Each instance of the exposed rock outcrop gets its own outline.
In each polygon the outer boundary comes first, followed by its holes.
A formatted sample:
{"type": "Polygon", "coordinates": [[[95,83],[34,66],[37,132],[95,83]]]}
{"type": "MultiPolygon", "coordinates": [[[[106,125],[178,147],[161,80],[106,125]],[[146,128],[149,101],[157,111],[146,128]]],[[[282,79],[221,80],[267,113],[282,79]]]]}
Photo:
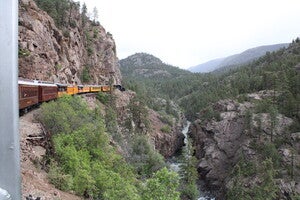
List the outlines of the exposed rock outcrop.
{"type": "MultiPolygon", "coordinates": [[[[148,115],[150,126],[148,129],[145,126],[144,122],[140,125],[144,130],[144,134],[148,135],[154,148],[161,154],[166,158],[171,156],[177,152],[184,144],[184,137],[181,131],[181,127],[184,120],[179,120],[170,127],[170,132],[162,132],[162,127],[166,126],[166,123],[161,120],[162,116],[157,112],[151,109],[147,108],[148,115]]],[[[134,132],[134,130],[129,130],[128,125],[128,119],[132,119],[132,114],[129,107],[130,102],[136,95],[134,92],[130,91],[123,92],[115,91],[115,95],[117,96],[116,101],[117,112],[118,118],[118,123],[122,130],[118,130],[124,135],[123,140],[125,142],[127,135],[132,135],[134,132]]],[[[133,127],[138,125],[131,121],[129,126],[133,127]]],[[[129,154],[124,152],[122,153],[129,154]]]]}
{"type": "Polygon", "coordinates": [[[165,157],[167,158],[175,154],[184,144],[184,136],[181,132],[181,127],[182,121],[179,122],[173,126],[169,133],[163,132],[162,129],[165,125],[160,119],[160,115],[156,112],[150,109],[149,114],[150,120],[152,125],[150,135],[154,144],[155,148],[165,157]]]}
{"type": "MultiPolygon", "coordinates": [[[[249,114],[249,110],[253,112],[254,104],[249,102],[239,103],[233,100],[228,99],[219,101],[213,105],[214,110],[220,113],[220,119],[203,120],[197,119],[191,126],[189,133],[194,142],[196,156],[199,160],[198,169],[201,177],[206,181],[207,187],[211,190],[215,191],[218,198],[223,199],[226,192],[232,185],[232,173],[237,163],[243,158],[257,166],[261,165],[262,156],[258,146],[268,144],[273,144],[276,138],[286,139],[290,138],[290,142],[284,142],[280,143],[276,153],[281,157],[282,161],[281,165],[284,169],[279,172],[283,177],[276,179],[276,183],[281,192],[280,196],[284,199],[288,199],[293,195],[300,194],[299,186],[300,182],[299,169],[294,168],[294,180],[291,181],[285,169],[289,169],[292,165],[299,166],[300,162],[299,140],[295,139],[300,135],[296,133],[291,134],[291,137],[287,136],[286,129],[292,124],[293,120],[280,114],[276,115],[276,125],[272,128],[271,117],[269,113],[253,113],[249,114]]],[[[262,182],[258,174],[251,177],[251,180],[245,181],[245,188],[262,182]]],[[[261,99],[265,97],[259,94],[252,95],[261,99]]]]}
{"type": "Polygon", "coordinates": [[[33,0],[21,0],[19,3],[19,76],[25,78],[64,83],[71,83],[74,81],[82,84],[84,72],[86,77],[84,83],[101,84],[107,84],[111,81],[116,84],[120,84],[121,76],[119,69],[118,59],[116,56],[116,46],[111,34],[107,33],[103,27],[96,23],[92,23],[89,19],[83,26],[81,16],[78,8],[70,12],[68,17],[73,20],[73,24],[65,27],[61,30],[55,24],[52,18],[45,12],[38,8],[33,0]]]}

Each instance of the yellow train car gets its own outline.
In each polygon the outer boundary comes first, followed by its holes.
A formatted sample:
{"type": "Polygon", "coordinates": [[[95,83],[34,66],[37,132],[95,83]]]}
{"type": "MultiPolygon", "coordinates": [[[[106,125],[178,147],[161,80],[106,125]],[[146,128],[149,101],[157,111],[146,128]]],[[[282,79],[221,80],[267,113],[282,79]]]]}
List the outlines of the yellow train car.
{"type": "Polygon", "coordinates": [[[83,86],[83,92],[86,93],[90,92],[90,87],[88,86],[83,86]]]}
{"type": "Polygon", "coordinates": [[[101,91],[104,92],[110,92],[111,91],[111,87],[108,85],[102,85],[101,87],[101,91]]]}
{"type": "Polygon", "coordinates": [[[78,85],[78,93],[86,93],[90,92],[90,86],[88,86],[78,85]]]}
{"type": "Polygon", "coordinates": [[[67,88],[67,94],[69,95],[73,95],[78,93],[78,86],[74,85],[68,85],[67,88]]]}
{"type": "Polygon", "coordinates": [[[58,88],[58,97],[60,97],[64,95],[68,94],[67,91],[67,87],[69,87],[65,84],[56,84],[58,88]]]}
{"type": "Polygon", "coordinates": [[[99,85],[93,85],[91,86],[90,87],[90,92],[97,92],[101,91],[101,86],[99,85]]]}

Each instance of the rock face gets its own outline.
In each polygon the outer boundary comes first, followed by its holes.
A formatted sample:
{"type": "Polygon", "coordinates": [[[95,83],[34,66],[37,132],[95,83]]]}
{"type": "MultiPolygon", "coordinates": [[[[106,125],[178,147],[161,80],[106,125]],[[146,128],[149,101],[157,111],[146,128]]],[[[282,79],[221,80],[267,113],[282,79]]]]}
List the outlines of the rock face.
{"type": "MultiPolygon", "coordinates": [[[[199,160],[198,169],[200,176],[205,180],[207,188],[216,193],[217,198],[224,199],[224,196],[230,186],[232,172],[236,164],[240,161],[242,156],[247,160],[259,166],[259,161],[262,157],[258,149],[255,149],[256,144],[264,144],[271,143],[272,138],[287,138],[286,128],[293,123],[292,119],[286,117],[278,113],[276,119],[276,125],[272,130],[270,114],[266,113],[255,114],[253,113],[249,116],[248,112],[253,110],[254,104],[249,102],[239,103],[233,100],[222,100],[213,105],[214,110],[220,113],[220,120],[213,119],[204,121],[197,120],[190,126],[189,135],[193,138],[196,156],[199,160]],[[257,119],[259,115],[259,123],[257,119]]],[[[282,167],[288,169],[291,165],[292,150],[293,148],[294,166],[298,166],[300,163],[299,140],[295,139],[300,135],[294,132],[291,136],[291,143],[282,143],[276,152],[284,162],[280,163],[282,167]]],[[[299,170],[295,169],[294,173],[296,178],[292,181],[289,180],[289,175],[286,174],[285,170],[279,171],[283,178],[276,180],[277,185],[280,189],[282,198],[287,199],[294,194],[300,194],[299,187],[299,170]]],[[[251,179],[259,180],[259,175],[257,174],[251,179]]],[[[252,183],[247,183],[249,187],[253,184],[257,184],[257,181],[252,183]]]]}
{"type": "MultiPolygon", "coordinates": [[[[150,125],[149,129],[145,127],[144,123],[141,124],[143,130],[143,134],[148,135],[154,148],[161,154],[166,158],[173,155],[183,146],[184,142],[184,136],[181,132],[181,126],[184,120],[179,120],[170,127],[170,132],[164,132],[160,129],[167,125],[161,120],[162,116],[157,112],[151,109],[147,108],[148,118],[150,125]]],[[[134,130],[129,130],[126,124],[127,120],[132,118],[132,114],[130,111],[129,106],[130,102],[136,95],[134,92],[130,91],[121,92],[117,90],[115,91],[116,99],[116,103],[118,119],[118,124],[122,130],[118,130],[123,133],[123,141],[126,141],[126,135],[130,135],[134,134],[134,130]]],[[[130,154],[125,149],[130,145],[126,145],[123,149],[123,154],[128,155],[130,154]]],[[[131,126],[137,126],[137,124],[134,125],[134,123],[131,119],[131,126]]]]}
{"type": "Polygon", "coordinates": [[[79,12],[79,7],[68,14],[69,18],[73,20],[72,26],[67,26],[60,29],[56,26],[52,18],[45,12],[38,8],[33,0],[20,0],[19,6],[19,77],[30,79],[36,79],[40,80],[64,83],[71,83],[75,81],[79,84],[83,82],[95,84],[107,84],[111,82],[115,84],[120,84],[121,78],[118,61],[116,54],[116,46],[111,34],[107,33],[103,27],[97,23],[93,23],[89,20],[83,25],[81,20],[82,16],[79,12]]]}
{"type": "Polygon", "coordinates": [[[225,101],[221,101],[214,105],[214,107],[223,112],[221,114],[221,121],[212,120],[203,125],[200,120],[196,120],[191,126],[189,135],[191,135],[195,143],[196,157],[200,159],[200,162],[198,166],[201,176],[205,178],[210,188],[215,189],[221,189],[222,183],[230,171],[232,164],[237,162],[239,152],[242,151],[241,144],[246,143],[248,138],[243,133],[244,122],[237,110],[248,105],[239,105],[238,103],[231,100],[227,100],[225,101]]]}
{"type": "Polygon", "coordinates": [[[166,158],[170,157],[176,153],[184,144],[184,136],[181,132],[181,127],[182,121],[180,121],[172,127],[172,130],[168,133],[164,132],[160,129],[166,125],[160,119],[160,115],[156,112],[153,110],[149,110],[149,117],[152,125],[150,135],[156,149],[166,158]]]}

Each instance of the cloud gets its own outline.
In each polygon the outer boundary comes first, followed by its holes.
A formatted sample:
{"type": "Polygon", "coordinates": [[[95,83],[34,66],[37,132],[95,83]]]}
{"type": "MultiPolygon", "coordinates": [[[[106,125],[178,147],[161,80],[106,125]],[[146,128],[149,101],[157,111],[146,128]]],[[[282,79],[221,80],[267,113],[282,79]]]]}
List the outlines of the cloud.
{"type": "Polygon", "coordinates": [[[106,30],[112,33],[116,42],[118,55],[122,59],[136,52],[145,52],[150,53],[158,57],[167,63],[184,68],[199,64],[214,58],[222,57],[237,53],[256,46],[286,42],[289,42],[300,34],[300,27],[298,23],[300,16],[298,9],[300,6],[300,1],[294,0],[266,0],[262,1],[254,0],[209,0],[162,0],[85,0],[90,11],[96,6],[99,11],[99,20],[106,30]]]}

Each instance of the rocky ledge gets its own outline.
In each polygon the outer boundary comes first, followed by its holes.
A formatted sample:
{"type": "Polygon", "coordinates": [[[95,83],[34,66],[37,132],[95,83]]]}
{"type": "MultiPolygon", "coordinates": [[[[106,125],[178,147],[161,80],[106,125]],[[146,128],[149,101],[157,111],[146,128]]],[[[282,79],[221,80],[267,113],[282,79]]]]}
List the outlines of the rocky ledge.
{"type": "MultiPolygon", "coordinates": [[[[218,120],[214,118],[207,120],[197,120],[190,126],[189,134],[193,139],[196,157],[199,159],[198,170],[200,176],[206,183],[207,188],[215,193],[218,199],[224,199],[227,192],[232,188],[234,177],[234,173],[238,164],[240,164],[242,159],[253,165],[255,169],[260,169],[259,165],[269,156],[262,156],[262,149],[270,144],[277,147],[274,154],[278,155],[278,159],[280,163],[278,168],[279,172],[274,179],[275,184],[279,189],[277,192],[281,199],[287,199],[300,194],[300,174],[299,172],[300,160],[299,133],[293,133],[287,134],[287,128],[292,124],[293,120],[277,113],[275,126],[274,127],[269,113],[254,113],[255,104],[250,101],[240,103],[230,99],[219,101],[212,106],[214,111],[220,114],[218,120]],[[293,177],[291,177],[291,165],[293,168],[293,177]]],[[[253,173],[250,179],[245,177],[243,180],[239,179],[241,185],[246,188],[251,188],[255,185],[260,185],[264,181],[259,177],[263,174],[253,173]]],[[[256,94],[255,97],[265,98],[262,95],[256,94]]],[[[251,95],[248,96],[251,100],[251,95]]]]}

